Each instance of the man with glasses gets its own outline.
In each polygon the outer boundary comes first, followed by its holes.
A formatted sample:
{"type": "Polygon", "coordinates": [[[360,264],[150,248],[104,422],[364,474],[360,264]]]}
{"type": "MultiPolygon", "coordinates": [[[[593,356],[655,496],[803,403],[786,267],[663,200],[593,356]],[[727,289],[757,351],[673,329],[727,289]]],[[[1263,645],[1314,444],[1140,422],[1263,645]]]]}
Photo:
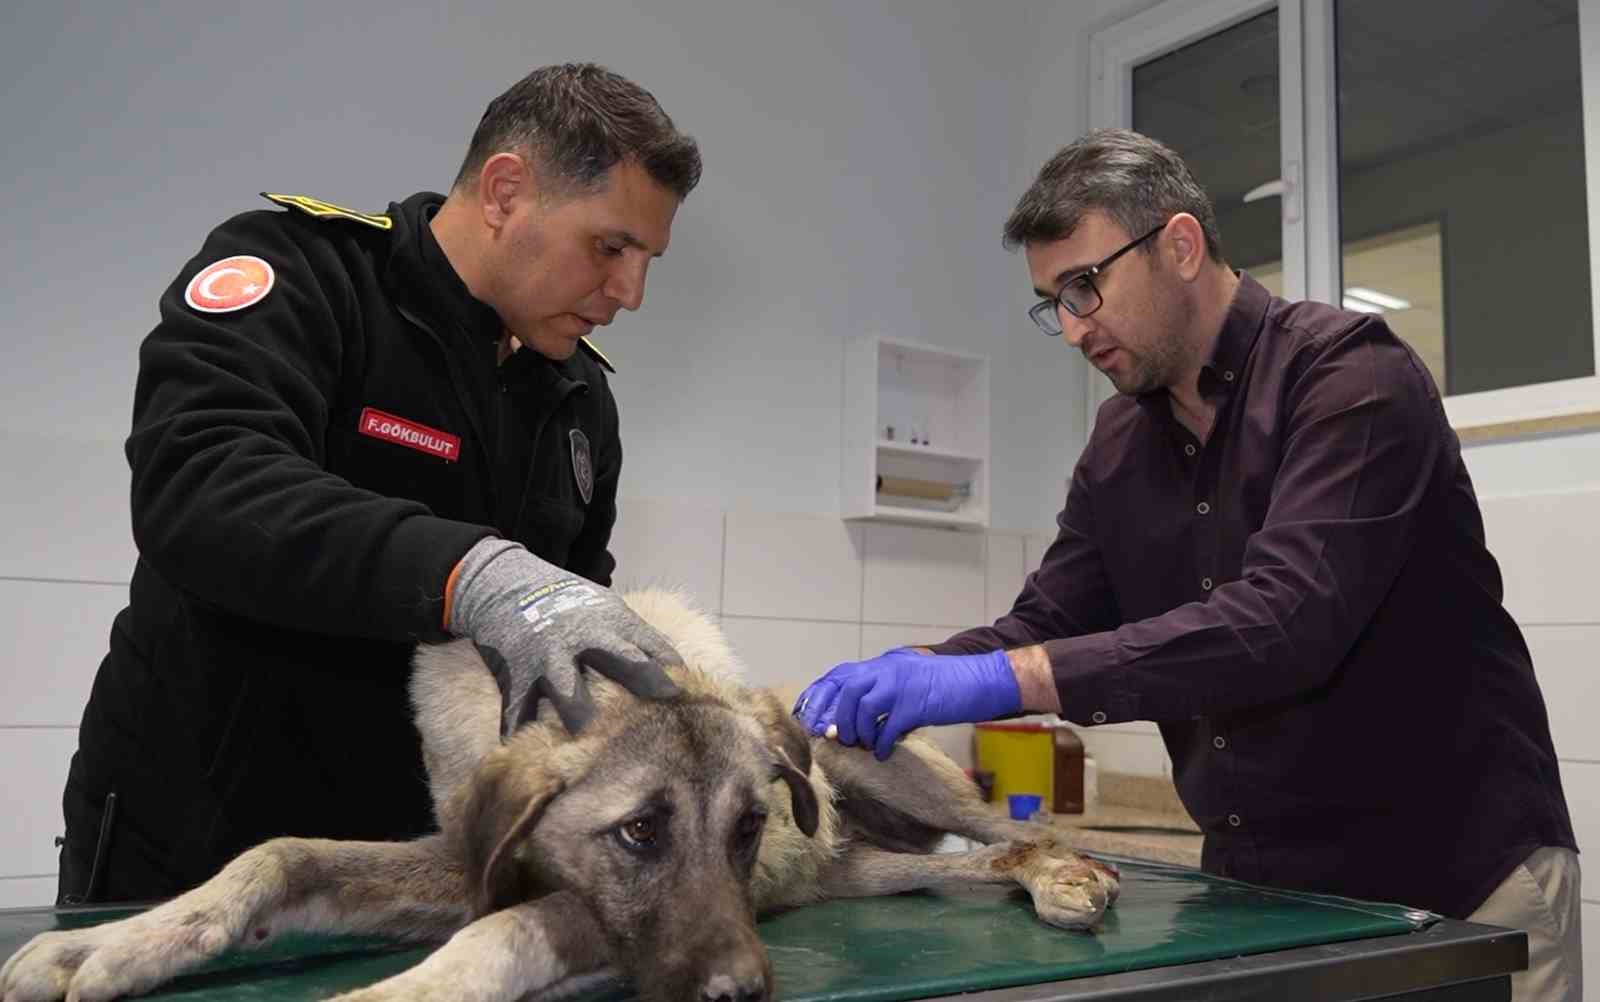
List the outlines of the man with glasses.
{"type": "Polygon", "coordinates": [[[869,661],[840,664],[804,691],[795,710],[810,730],[887,755],[912,728],[1053,711],[1082,726],[1141,719],[1158,721],[1184,804],[1205,833],[1203,869],[1227,878],[1410,905],[1528,930],[1531,969],[1515,979],[1517,998],[1581,999],[1578,859],[1543,702],[1523,637],[1502,604],[1502,584],[1460,450],[1426,366],[1377,316],[1273,298],[1258,282],[1227,267],[1210,201],[1175,152],[1135,132],[1103,129],[1067,146],[1046,164],[1005,225],[1005,245],[1023,248],[1038,301],[1028,312],[1040,329],[1079,350],[1120,392],[1102,406],[1069,485],[1057,538],[1005,617],[926,649],[897,648],[869,661]]]}

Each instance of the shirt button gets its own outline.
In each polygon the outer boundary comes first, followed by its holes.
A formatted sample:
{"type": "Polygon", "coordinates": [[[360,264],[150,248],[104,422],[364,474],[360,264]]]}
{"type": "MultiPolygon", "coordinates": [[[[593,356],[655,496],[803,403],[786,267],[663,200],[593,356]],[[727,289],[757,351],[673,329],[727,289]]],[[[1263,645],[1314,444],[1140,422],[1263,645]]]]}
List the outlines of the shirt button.
{"type": "Polygon", "coordinates": [[[1221,736],[1216,736],[1213,740],[1213,744],[1215,748],[1220,750],[1225,748],[1227,743],[1225,739],[1221,736]]]}
{"type": "Polygon", "coordinates": [[[1197,504],[1196,509],[1197,512],[1202,515],[1208,514],[1210,510],[1210,505],[1206,502],[1203,501],[1197,504]]]}
{"type": "Polygon", "coordinates": [[[1186,455],[1192,457],[1196,454],[1196,447],[1192,444],[1185,444],[1184,450],[1186,455]]]}
{"type": "Polygon", "coordinates": [[[1236,814],[1230,814],[1227,818],[1228,824],[1233,827],[1239,827],[1242,823],[1241,818],[1236,814]]]}
{"type": "Polygon", "coordinates": [[[1223,379],[1227,382],[1233,382],[1235,378],[1235,373],[1231,370],[1226,370],[1223,374],[1223,379]]]}
{"type": "Polygon", "coordinates": [[[1106,722],[1107,716],[1105,712],[1101,711],[1094,711],[1091,716],[1091,721],[1096,724],[1101,724],[1106,722]]]}
{"type": "Polygon", "coordinates": [[[1202,589],[1209,592],[1213,586],[1212,578],[1207,577],[1202,579],[1201,584],[1202,589]]]}

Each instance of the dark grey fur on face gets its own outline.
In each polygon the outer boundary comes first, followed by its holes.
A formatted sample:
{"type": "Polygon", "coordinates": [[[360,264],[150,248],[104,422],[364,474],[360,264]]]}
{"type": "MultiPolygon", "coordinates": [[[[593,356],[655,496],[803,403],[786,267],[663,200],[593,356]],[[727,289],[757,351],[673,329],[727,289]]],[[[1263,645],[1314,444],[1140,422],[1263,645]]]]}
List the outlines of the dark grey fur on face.
{"type": "MultiPolygon", "coordinates": [[[[1134,239],[1155,228],[1178,213],[1189,213],[1201,224],[1210,258],[1223,262],[1221,238],[1211,200],[1177,153],[1158,141],[1128,129],[1098,129],[1061,149],[1045,164],[1004,225],[1003,244],[1009,251],[1031,244],[1048,243],[1069,237],[1087,212],[1102,210],[1134,239]]],[[[1153,244],[1147,243],[1138,250],[1150,254],[1153,244]]]]}
{"type": "MultiPolygon", "coordinates": [[[[748,890],[767,816],[762,789],[787,774],[776,763],[788,757],[774,741],[725,704],[711,699],[691,697],[673,700],[628,700],[593,718],[582,732],[590,765],[564,789],[514,761],[508,748],[482,768],[466,815],[468,880],[483,911],[563,889],[580,899],[606,939],[610,954],[650,999],[697,998],[711,971],[732,979],[745,991],[767,993],[771,985],[771,967],[755,930],[755,909],[748,890]]],[[[814,794],[801,777],[802,795],[790,781],[797,816],[806,815],[814,832],[817,807],[814,794]]]]}
{"type": "Polygon", "coordinates": [[[504,151],[530,156],[546,190],[558,197],[594,193],[604,188],[613,167],[622,162],[636,162],[657,183],[684,199],[698,184],[703,166],[696,140],[679,131],[652,94],[621,76],[595,64],[563,64],[537,69],[490,102],[473,136],[454,186],[470,186],[489,157],[504,151]]]}

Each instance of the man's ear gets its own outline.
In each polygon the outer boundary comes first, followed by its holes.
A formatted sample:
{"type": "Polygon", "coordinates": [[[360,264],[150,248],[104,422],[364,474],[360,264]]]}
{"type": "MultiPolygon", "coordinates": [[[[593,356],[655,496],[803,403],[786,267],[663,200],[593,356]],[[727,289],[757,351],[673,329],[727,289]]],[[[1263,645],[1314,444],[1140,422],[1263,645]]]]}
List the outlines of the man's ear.
{"type": "Polygon", "coordinates": [[[509,152],[500,152],[489,157],[480,170],[478,181],[479,208],[487,225],[498,232],[509,220],[519,197],[526,197],[534,180],[528,163],[522,156],[509,152]]]}
{"type": "Polygon", "coordinates": [[[1186,281],[1192,281],[1200,272],[1207,259],[1207,250],[1203,228],[1195,216],[1188,213],[1177,213],[1168,223],[1164,237],[1172,263],[1179,274],[1186,281]]]}
{"type": "Polygon", "coordinates": [[[523,868],[517,863],[516,850],[532,831],[548,806],[564,787],[559,778],[514,762],[509,755],[492,752],[470,781],[465,806],[460,815],[467,891],[474,916],[481,916],[526,899],[533,891],[524,885],[523,868]]]}

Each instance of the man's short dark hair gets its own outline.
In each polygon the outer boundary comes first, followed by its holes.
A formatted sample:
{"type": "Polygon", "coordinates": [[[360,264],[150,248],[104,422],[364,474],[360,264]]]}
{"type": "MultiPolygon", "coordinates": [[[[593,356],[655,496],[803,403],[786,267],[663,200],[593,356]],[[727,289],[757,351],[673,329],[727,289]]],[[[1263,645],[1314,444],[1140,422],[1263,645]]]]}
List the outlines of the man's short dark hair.
{"type": "Polygon", "coordinates": [[[595,192],[604,186],[608,171],[619,162],[636,162],[658,183],[683,199],[699,182],[703,165],[694,139],[679,131],[651,93],[616,73],[594,64],[564,64],[538,68],[490,102],[475,132],[454,186],[471,186],[485,162],[500,151],[530,156],[543,184],[558,196],[595,192]]]}
{"type": "Polygon", "coordinates": [[[1158,141],[1128,129],[1100,129],[1091,132],[1060,150],[1046,163],[1005,224],[1003,243],[1008,250],[1031,244],[1051,242],[1069,237],[1088,211],[1103,210],[1132,237],[1141,236],[1182,211],[1191,214],[1200,222],[1210,258],[1223,262],[1221,239],[1210,199],[1177,153],[1158,141]]]}

